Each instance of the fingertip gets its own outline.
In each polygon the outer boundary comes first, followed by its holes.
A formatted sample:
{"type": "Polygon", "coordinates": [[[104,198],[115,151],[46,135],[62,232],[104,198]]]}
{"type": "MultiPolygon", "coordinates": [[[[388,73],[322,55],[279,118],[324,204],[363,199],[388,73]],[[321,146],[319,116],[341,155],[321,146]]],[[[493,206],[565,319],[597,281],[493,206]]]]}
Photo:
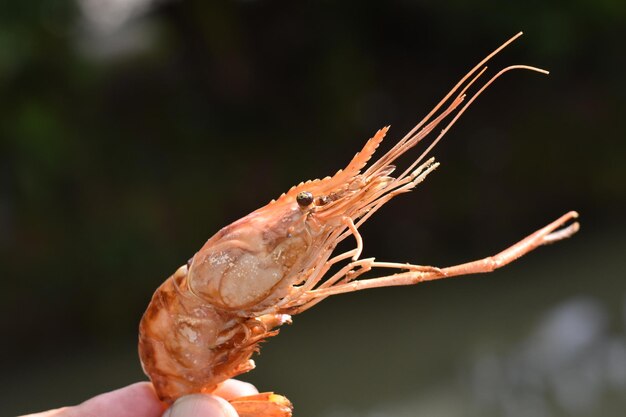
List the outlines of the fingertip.
{"type": "Polygon", "coordinates": [[[179,398],[161,417],[238,417],[237,413],[230,403],[224,399],[214,395],[204,394],[193,394],[179,398]]]}
{"type": "Polygon", "coordinates": [[[253,385],[247,382],[242,381],[234,379],[229,379],[220,384],[212,393],[213,394],[229,400],[240,397],[258,394],[259,392],[257,388],[253,385]]]}

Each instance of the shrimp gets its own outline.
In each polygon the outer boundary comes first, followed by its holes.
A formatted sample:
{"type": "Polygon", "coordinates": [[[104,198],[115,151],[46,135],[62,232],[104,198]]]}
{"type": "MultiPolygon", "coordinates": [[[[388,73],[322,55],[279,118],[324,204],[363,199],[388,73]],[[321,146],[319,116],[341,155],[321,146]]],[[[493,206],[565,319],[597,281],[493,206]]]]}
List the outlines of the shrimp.
{"type": "MultiPolygon", "coordinates": [[[[358,228],[392,198],[412,190],[440,165],[433,158],[425,159],[431,150],[479,95],[502,74],[517,68],[548,74],[543,69],[522,65],[508,66],[497,73],[468,98],[467,92],[486,71],[486,62],[520,36],[520,32],[491,53],[468,72],[425,118],[378,160],[368,163],[390,127],[379,130],[352,159],[345,169],[330,177],[306,182],[294,187],[274,201],[222,229],[207,241],[204,246],[157,289],[140,323],[139,352],[144,371],[151,379],[160,398],[170,404],[179,397],[190,393],[210,393],[225,380],[253,369],[255,365],[251,357],[259,348],[259,343],[279,333],[278,327],[291,321],[291,316],[303,312],[329,296],[371,288],[406,285],[462,275],[490,272],[511,262],[540,246],[570,237],[579,229],[576,212],[571,211],[494,256],[449,267],[439,267],[377,261],[373,258],[360,258],[364,244],[358,228]],[[449,121],[417,159],[400,174],[394,177],[396,159],[414,147],[448,117],[449,121]],[[332,256],[338,243],[348,238],[355,239],[354,249],[332,256]],[[392,273],[373,278],[362,278],[370,270],[392,270],[392,273]]],[[[283,396],[268,392],[230,400],[242,417],[284,417],[292,415],[292,404],[283,396]]]]}

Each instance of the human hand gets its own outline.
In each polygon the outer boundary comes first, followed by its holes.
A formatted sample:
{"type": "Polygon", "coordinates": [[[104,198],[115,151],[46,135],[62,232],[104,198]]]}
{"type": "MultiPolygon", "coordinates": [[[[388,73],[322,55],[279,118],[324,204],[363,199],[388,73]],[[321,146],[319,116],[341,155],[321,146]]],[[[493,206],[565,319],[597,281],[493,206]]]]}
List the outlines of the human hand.
{"type": "Polygon", "coordinates": [[[88,416],[107,417],[238,417],[237,413],[227,400],[243,396],[258,394],[257,389],[251,384],[232,379],[224,382],[211,394],[197,394],[181,397],[167,410],[157,396],[151,383],[145,382],[136,383],[120,389],[96,396],[78,405],[22,416],[23,417],[84,417],[88,416]]]}

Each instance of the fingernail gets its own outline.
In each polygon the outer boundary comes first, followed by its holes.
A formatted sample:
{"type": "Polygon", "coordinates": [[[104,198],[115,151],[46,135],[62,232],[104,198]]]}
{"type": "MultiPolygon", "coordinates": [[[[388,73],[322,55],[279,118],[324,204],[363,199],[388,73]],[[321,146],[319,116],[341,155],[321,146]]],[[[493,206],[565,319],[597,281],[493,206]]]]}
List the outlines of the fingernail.
{"type": "Polygon", "coordinates": [[[232,405],[222,398],[211,395],[199,394],[195,394],[182,397],[175,402],[163,415],[163,417],[237,417],[237,414],[232,405]]]}

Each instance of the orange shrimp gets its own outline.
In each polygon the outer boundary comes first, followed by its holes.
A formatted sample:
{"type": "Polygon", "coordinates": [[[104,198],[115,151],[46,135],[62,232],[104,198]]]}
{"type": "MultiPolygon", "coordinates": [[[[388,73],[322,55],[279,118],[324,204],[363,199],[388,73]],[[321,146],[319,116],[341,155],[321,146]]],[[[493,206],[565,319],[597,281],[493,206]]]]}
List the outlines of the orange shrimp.
{"type": "MultiPolygon", "coordinates": [[[[251,358],[261,341],[277,334],[279,325],[291,322],[291,316],[303,312],[328,296],[370,288],[413,284],[453,276],[490,272],[511,262],[540,246],[569,237],[578,231],[577,212],[570,212],[496,255],[479,260],[443,268],[377,261],[372,258],[361,259],[363,244],[358,228],[376,211],[395,196],[412,190],[439,165],[433,158],[425,160],[428,153],[477,97],[502,74],[513,69],[525,69],[542,73],[547,71],[523,65],[510,66],[500,71],[466,100],[466,92],[486,70],[485,63],[521,35],[521,31],[490,54],[465,75],[420,123],[378,160],[367,165],[389,128],[379,130],[345,168],[331,177],[299,184],[276,200],[224,228],[208,240],[186,265],[182,266],[158,288],[140,324],[139,350],[143,368],[152,381],[160,398],[168,404],[187,393],[211,393],[222,381],[255,368],[251,358]],[[452,117],[427,149],[398,176],[393,177],[395,160],[420,142],[448,116],[452,117]],[[331,257],[338,243],[351,236],[357,241],[354,249],[331,257]],[[395,273],[376,278],[359,278],[368,271],[381,268],[393,269],[395,273]],[[337,272],[330,274],[329,269],[343,263],[337,272]]],[[[262,394],[230,400],[242,417],[291,416],[291,404],[285,397],[271,393],[262,394]]]]}

